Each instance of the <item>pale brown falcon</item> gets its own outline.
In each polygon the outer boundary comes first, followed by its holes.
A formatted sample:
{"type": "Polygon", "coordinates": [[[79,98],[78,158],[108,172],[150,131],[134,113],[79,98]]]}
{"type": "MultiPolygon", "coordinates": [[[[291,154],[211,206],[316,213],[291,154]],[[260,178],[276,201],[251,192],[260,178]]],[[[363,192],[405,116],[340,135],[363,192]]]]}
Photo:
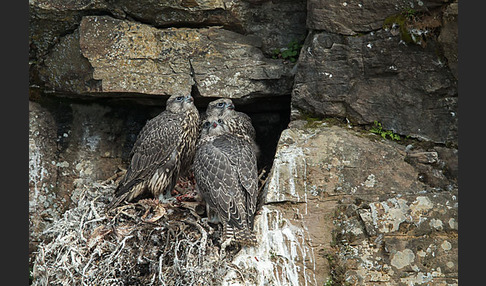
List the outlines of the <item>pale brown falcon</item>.
{"type": "Polygon", "coordinates": [[[147,192],[154,197],[163,200],[171,198],[171,192],[175,185],[180,174],[186,172],[192,163],[195,152],[195,147],[199,131],[199,114],[190,95],[185,96],[173,95],[167,101],[166,110],[147,122],[140,132],[131,151],[131,160],[126,173],[120,182],[115,193],[115,197],[107,209],[112,209],[125,200],[130,201],[147,192]]]}
{"type": "Polygon", "coordinates": [[[256,211],[258,188],[257,160],[252,141],[246,136],[232,134],[229,127],[221,116],[217,117],[211,116],[205,120],[197,146],[193,166],[197,189],[205,200],[208,212],[208,218],[213,222],[221,222],[223,226],[223,241],[230,239],[246,245],[257,243],[253,230],[254,219],[256,211]]]}
{"type": "Polygon", "coordinates": [[[232,132],[241,135],[247,134],[251,139],[255,140],[256,133],[250,117],[246,114],[235,110],[235,106],[230,98],[220,98],[209,103],[206,109],[206,111],[201,121],[204,122],[207,117],[214,116],[218,116],[225,120],[228,124],[228,121],[234,121],[234,124],[229,124],[234,130],[232,132]]]}

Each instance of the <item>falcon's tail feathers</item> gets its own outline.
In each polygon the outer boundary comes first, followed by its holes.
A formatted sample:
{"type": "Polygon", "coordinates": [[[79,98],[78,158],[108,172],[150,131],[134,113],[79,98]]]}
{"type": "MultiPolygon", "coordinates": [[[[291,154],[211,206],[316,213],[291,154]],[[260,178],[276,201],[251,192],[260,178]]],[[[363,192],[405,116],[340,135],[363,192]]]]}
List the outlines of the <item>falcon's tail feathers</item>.
{"type": "Polygon", "coordinates": [[[106,212],[108,212],[116,207],[126,199],[130,193],[128,192],[126,192],[121,195],[117,197],[114,197],[112,201],[106,206],[106,212]]]}
{"type": "Polygon", "coordinates": [[[226,226],[223,231],[224,235],[222,241],[224,241],[228,239],[233,239],[237,242],[243,245],[253,246],[257,244],[257,240],[255,235],[254,232],[249,229],[243,228],[244,229],[233,228],[232,226],[226,225],[226,226]]]}
{"type": "Polygon", "coordinates": [[[133,180],[126,184],[119,184],[115,191],[115,196],[111,202],[106,206],[106,211],[110,211],[116,207],[125,200],[129,201],[142,194],[145,188],[145,184],[139,180],[133,180]]]}

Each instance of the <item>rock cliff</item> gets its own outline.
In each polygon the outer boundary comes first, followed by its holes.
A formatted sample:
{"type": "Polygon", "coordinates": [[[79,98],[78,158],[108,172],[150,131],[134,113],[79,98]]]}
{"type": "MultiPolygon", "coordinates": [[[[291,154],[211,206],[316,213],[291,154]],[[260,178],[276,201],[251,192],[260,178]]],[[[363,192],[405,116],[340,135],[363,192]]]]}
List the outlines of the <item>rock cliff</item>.
{"type": "Polygon", "coordinates": [[[30,90],[29,113],[29,200],[30,262],[35,286],[46,282],[107,285],[130,283],[149,285],[173,285],[194,282],[224,285],[458,285],[458,149],[457,0],[403,1],[353,1],[185,0],[179,1],[29,0],[29,68],[30,90]],[[262,178],[265,203],[254,221],[259,245],[221,252],[217,240],[219,227],[203,223],[191,204],[160,210],[141,203],[114,217],[103,214],[103,206],[110,200],[118,173],[126,167],[128,154],[142,125],[161,111],[169,94],[192,94],[201,112],[216,97],[232,97],[237,109],[251,115],[261,153],[258,168],[266,172],[262,178]],[[296,54],[296,63],[285,56],[286,51],[296,54]],[[383,132],[396,136],[401,140],[391,140],[383,132]],[[379,122],[380,132],[371,133],[379,122]]]}

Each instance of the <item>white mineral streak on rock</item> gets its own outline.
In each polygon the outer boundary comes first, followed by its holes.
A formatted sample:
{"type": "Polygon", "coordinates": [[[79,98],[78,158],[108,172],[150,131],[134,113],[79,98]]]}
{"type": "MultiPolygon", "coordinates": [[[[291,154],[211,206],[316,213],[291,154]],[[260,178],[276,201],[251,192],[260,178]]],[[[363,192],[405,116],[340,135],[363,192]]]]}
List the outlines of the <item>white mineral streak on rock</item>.
{"type": "MultiPolygon", "coordinates": [[[[282,132],[278,149],[275,156],[272,170],[270,174],[270,180],[267,186],[267,203],[291,201],[294,202],[307,202],[306,177],[306,155],[301,147],[294,145],[282,143],[292,139],[295,134],[293,134],[292,130],[287,129],[282,132]]],[[[304,139],[307,139],[304,134],[298,134],[298,136],[304,139]]]]}
{"type": "Polygon", "coordinates": [[[275,202],[282,201],[295,201],[299,202],[306,199],[300,197],[296,187],[302,188],[306,186],[296,186],[296,180],[303,179],[305,180],[305,157],[302,148],[295,146],[286,146],[280,150],[274,161],[274,165],[277,166],[273,171],[269,184],[268,191],[268,195],[269,201],[275,202]],[[280,183],[285,182],[285,185],[280,183]]]}
{"type": "Polygon", "coordinates": [[[29,210],[33,212],[37,205],[37,200],[40,194],[40,189],[44,187],[45,183],[42,183],[42,187],[40,184],[48,174],[48,172],[41,162],[43,162],[42,155],[34,139],[29,139],[29,183],[33,183],[34,191],[33,195],[29,199],[29,208],[35,208],[29,210]]]}
{"type": "Polygon", "coordinates": [[[258,244],[254,247],[244,247],[232,261],[240,269],[249,270],[255,274],[254,278],[252,282],[246,281],[244,283],[239,280],[239,276],[235,271],[231,271],[226,275],[223,285],[306,285],[316,285],[315,274],[307,271],[315,269],[315,258],[312,249],[305,243],[306,233],[307,231],[290,223],[278,209],[274,209],[270,207],[263,206],[261,213],[255,220],[255,230],[257,234],[258,244]],[[298,280],[301,275],[305,278],[303,282],[298,280]]]}
{"type": "Polygon", "coordinates": [[[278,148],[267,185],[266,205],[262,207],[261,214],[256,217],[254,230],[257,236],[258,244],[254,247],[244,247],[232,261],[238,268],[254,274],[251,280],[241,281],[241,276],[235,271],[230,271],[226,276],[222,285],[317,285],[315,271],[317,267],[309,230],[305,224],[305,219],[299,220],[299,224],[292,223],[294,218],[308,215],[307,211],[306,160],[306,150],[292,143],[295,137],[307,139],[313,134],[298,134],[293,130],[287,129],[281,135],[278,148]],[[300,202],[305,204],[301,214],[298,208],[293,208],[289,218],[289,205],[272,205],[272,203],[289,202],[300,202]]]}

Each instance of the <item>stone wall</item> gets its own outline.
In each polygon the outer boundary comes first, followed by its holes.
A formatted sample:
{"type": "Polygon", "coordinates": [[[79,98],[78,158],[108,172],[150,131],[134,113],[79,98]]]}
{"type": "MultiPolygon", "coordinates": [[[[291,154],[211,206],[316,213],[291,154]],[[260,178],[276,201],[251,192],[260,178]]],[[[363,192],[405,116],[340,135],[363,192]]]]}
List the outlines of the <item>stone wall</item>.
{"type": "MultiPolygon", "coordinates": [[[[374,135],[317,121],[309,129],[307,121],[294,121],[281,135],[273,167],[266,186],[266,204],[261,216],[257,216],[257,225],[262,243],[257,248],[242,252],[236,260],[252,270],[263,279],[270,273],[279,273],[281,263],[290,270],[282,271],[278,281],[288,281],[280,285],[303,285],[305,280],[310,285],[321,285],[330,281],[337,285],[458,285],[457,257],[458,253],[457,233],[458,227],[458,192],[456,182],[445,177],[437,166],[444,165],[443,157],[438,157],[437,162],[432,163],[443,184],[443,188],[432,187],[418,180],[421,172],[406,159],[421,153],[417,151],[407,152],[404,146],[374,135]],[[281,260],[267,254],[267,262],[273,266],[270,271],[262,267],[262,259],[259,255],[278,233],[282,236],[286,249],[297,249],[294,256],[286,255],[281,260]],[[291,267],[299,267],[300,271],[293,276],[291,267]],[[256,256],[260,257],[258,263],[251,259],[256,256]]],[[[268,248],[267,253],[278,252],[281,245],[268,248]]]]}
{"type": "Polygon", "coordinates": [[[218,97],[233,98],[237,109],[250,115],[257,131],[257,142],[262,150],[259,165],[267,171],[264,206],[256,217],[255,228],[260,244],[253,248],[243,248],[231,262],[240,270],[227,272],[223,285],[245,285],[238,271],[257,285],[458,285],[457,232],[458,227],[457,204],[458,144],[457,33],[458,0],[410,1],[229,0],[211,1],[106,1],[29,0],[29,77],[30,81],[29,122],[29,218],[31,259],[35,258],[37,243],[47,243],[42,231],[59,220],[68,209],[75,207],[80,188],[88,188],[111,177],[125,167],[131,146],[144,123],[162,110],[168,95],[192,93],[198,108],[203,111],[209,101],[218,97]],[[302,45],[296,63],[277,57],[275,51],[284,51],[293,40],[302,45]],[[402,138],[399,142],[384,139],[368,131],[375,121],[402,138]]]}

